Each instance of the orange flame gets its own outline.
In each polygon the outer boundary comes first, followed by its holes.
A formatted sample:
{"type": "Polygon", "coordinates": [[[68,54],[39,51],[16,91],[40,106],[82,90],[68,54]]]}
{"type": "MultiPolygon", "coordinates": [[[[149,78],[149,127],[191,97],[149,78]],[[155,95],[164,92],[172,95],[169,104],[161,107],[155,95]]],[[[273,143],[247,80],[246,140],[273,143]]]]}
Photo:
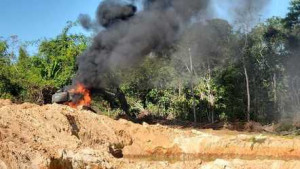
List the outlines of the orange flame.
{"type": "Polygon", "coordinates": [[[70,90],[69,93],[76,94],[81,94],[83,95],[82,99],[74,103],[75,102],[71,102],[73,101],[67,103],[70,107],[77,108],[79,106],[90,106],[91,104],[91,100],[90,91],[87,89],[86,89],[84,85],[79,83],[79,84],[76,85],[76,88],[70,90]]]}

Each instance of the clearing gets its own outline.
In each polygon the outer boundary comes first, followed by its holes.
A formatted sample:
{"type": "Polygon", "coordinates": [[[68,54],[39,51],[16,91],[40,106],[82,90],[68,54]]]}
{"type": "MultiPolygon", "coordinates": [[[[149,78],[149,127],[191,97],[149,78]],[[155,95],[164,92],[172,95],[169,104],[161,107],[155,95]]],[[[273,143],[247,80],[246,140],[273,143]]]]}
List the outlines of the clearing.
{"type": "Polygon", "coordinates": [[[84,110],[78,110],[59,104],[39,106],[34,104],[25,103],[20,105],[14,104],[7,100],[0,100],[0,169],[30,168],[45,169],[66,169],[89,168],[93,169],[108,168],[126,168],[131,169],[160,168],[194,168],[198,169],[215,168],[271,168],[278,169],[291,168],[296,169],[300,168],[300,139],[296,138],[277,136],[268,134],[241,132],[225,130],[199,130],[191,128],[182,129],[165,126],[159,124],[151,125],[144,123],[140,125],[122,119],[116,120],[84,110]]]}

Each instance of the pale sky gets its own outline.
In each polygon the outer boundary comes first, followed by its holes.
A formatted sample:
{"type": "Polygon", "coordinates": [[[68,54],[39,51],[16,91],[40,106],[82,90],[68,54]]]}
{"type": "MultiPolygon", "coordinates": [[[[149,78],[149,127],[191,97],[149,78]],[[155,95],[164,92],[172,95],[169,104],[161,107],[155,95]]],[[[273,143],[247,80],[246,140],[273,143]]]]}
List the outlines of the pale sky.
{"type": "MultiPolygon", "coordinates": [[[[1,13],[0,16],[0,37],[6,38],[12,35],[17,35],[21,41],[29,41],[34,40],[45,37],[48,38],[54,37],[60,33],[62,29],[66,26],[66,21],[75,21],[81,13],[86,14],[93,16],[95,15],[95,12],[100,1],[98,0],[0,0],[1,13]]],[[[271,0],[271,3],[262,15],[262,19],[268,18],[272,16],[279,16],[284,17],[287,13],[289,4],[289,0],[271,0]]],[[[228,19],[225,13],[231,8],[219,7],[219,17],[226,19],[228,19]]],[[[82,28],[78,27],[71,31],[76,32],[86,33],[82,28]]]]}

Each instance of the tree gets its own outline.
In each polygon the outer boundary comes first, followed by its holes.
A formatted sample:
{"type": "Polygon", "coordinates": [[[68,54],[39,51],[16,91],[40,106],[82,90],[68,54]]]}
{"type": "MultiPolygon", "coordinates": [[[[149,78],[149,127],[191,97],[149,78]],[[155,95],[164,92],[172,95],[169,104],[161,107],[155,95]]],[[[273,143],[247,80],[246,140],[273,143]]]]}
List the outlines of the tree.
{"type": "MultiPolygon", "coordinates": [[[[300,61],[299,53],[300,51],[300,2],[299,0],[292,0],[291,3],[290,10],[286,17],[283,20],[284,25],[287,30],[286,35],[287,33],[287,46],[288,56],[286,60],[286,72],[285,72],[287,80],[287,91],[285,97],[285,104],[284,109],[285,113],[285,117],[289,116],[294,118],[298,116],[297,115],[300,109],[300,89],[299,91],[300,81],[299,83],[300,75],[299,77],[300,72],[298,64],[300,61]]],[[[299,115],[298,118],[300,118],[299,115]]]]}
{"type": "Polygon", "coordinates": [[[73,23],[68,23],[68,25],[64,28],[62,33],[54,39],[42,41],[39,47],[39,56],[43,58],[43,63],[44,69],[41,73],[44,79],[48,80],[54,86],[59,88],[64,86],[70,84],[72,79],[75,74],[77,69],[76,62],[76,57],[82,53],[87,47],[88,43],[88,39],[83,35],[68,35],[69,30],[73,27],[73,23]]]}
{"type": "Polygon", "coordinates": [[[19,50],[19,54],[18,61],[20,62],[24,61],[29,58],[29,57],[25,49],[23,48],[25,47],[20,47],[19,50]]]}
{"type": "Polygon", "coordinates": [[[291,6],[289,7],[289,11],[285,19],[284,20],[285,27],[289,29],[293,29],[295,27],[300,26],[300,0],[292,0],[290,3],[291,6]]]}
{"type": "Polygon", "coordinates": [[[246,118],[249,123],[251,119],[250,113],[251,115],[251,99],[250,86],[250,82],[248,68],[248,59],[250,55],[249,50],[249,33],[250,33],[253,26],[256,21],[254,14],[255,13],[257,12],[255,8],[255,4],[251,3],[247,3],[247,4],[244,9],[246,11],[238,10],[237,12],[238,16],[237,20],[239,27],[240,30],[239,35],[241,35],[239,49],[241,62],[243,66],[243,71],[245,78],[246,97],[247,103],[246,118]]]}
{"type": "MultiPolygon", "coordinates": [[[[88,38],[83,35],[69,34],[69,30],[75,25],[69,22],[60,35],[53,39],[47,40],[42,40],[39,46],[39,51],[37,55],[31,56],[26,52],[26,48],[22,45],[19,49],[19,53],[18,57],[10,57],[16,55],[7,52],[7,44],[3,42],[0,43],[0,59],[1,69],[0,73],[1,77],[1,83],[5,83],[4,87],[5,91],[4,92],[0,91],[0,95],[5,92],[13,96],[15,100],[33,102],[42,104],[51,102],[51,96],[57,89],[71,84],[72,79],[75,74],[77,69],[76,62],[76,57],[82,53],[86,48],[88,44],[88,38]]],[[[17,46],[15,37],[12,41],[13,47],[11,50],[17,46]]]]}
{"type": "Polygon", "coordinates": [[[15,75],[12,71],[12,69],[9,55],[8,50],[9,47],[5,41],[0,41],[0,83],[0,98],[6,98],[13,99],[14,96],[18,95],[20,89],[19,85],[14,82],[11,78],[15,76],[15,75]]]}
{"type": "MultiPolygon", "coordinates": [[[[232,28],[227,21],[219,19],[215,19],[209,20],[205,24],[201,23],[194,24],[183,36],[182,40],[179,46],[177,53],[175,54],[175,58],[182,61],[183,66],[189,73],[191,77],[191,88],[198,85],[193,84],[203,80],[206,87],[201,87],[203,93],[207,94],[207,97],[204,97],[209,105],[208,111],[208,118],[213,124],[217,116],[216,115],[214,109],[216,101],[216,97],[213,90],[213,81],[214,71],[223,66],[226,61],[229,57],[230,53],[229,45],[232,41],[232,28]]],[[[194,93],[192,89],[192,95],[194,93]]]]}
{"type": "Polygon", "coordinates": [[[6,56],[7,54],[7,49],[8,47],[6,42],[4,41],[0,41],[0,57],[2,58],[6,56]]]}

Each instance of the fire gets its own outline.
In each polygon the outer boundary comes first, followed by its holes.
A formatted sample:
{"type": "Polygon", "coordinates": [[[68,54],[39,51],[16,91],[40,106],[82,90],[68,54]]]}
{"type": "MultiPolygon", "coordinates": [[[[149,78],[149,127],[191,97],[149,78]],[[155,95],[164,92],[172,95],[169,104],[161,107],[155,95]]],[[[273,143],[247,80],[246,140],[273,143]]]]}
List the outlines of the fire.
{"type": "Polygon", "coordinates": [[[67,103],[70,107],[77,108],[79,106],[90,106],[91,102],[90,90],[89,92],[88,88],[87,90],[84,85],[79,83],[80,84],[77,84],[75,88],[70,90],[69,92],[71,96],[72,94],[74,98],[77,95],[81,96],[77,100],[73,98],[72,101],[67,103]]]}

